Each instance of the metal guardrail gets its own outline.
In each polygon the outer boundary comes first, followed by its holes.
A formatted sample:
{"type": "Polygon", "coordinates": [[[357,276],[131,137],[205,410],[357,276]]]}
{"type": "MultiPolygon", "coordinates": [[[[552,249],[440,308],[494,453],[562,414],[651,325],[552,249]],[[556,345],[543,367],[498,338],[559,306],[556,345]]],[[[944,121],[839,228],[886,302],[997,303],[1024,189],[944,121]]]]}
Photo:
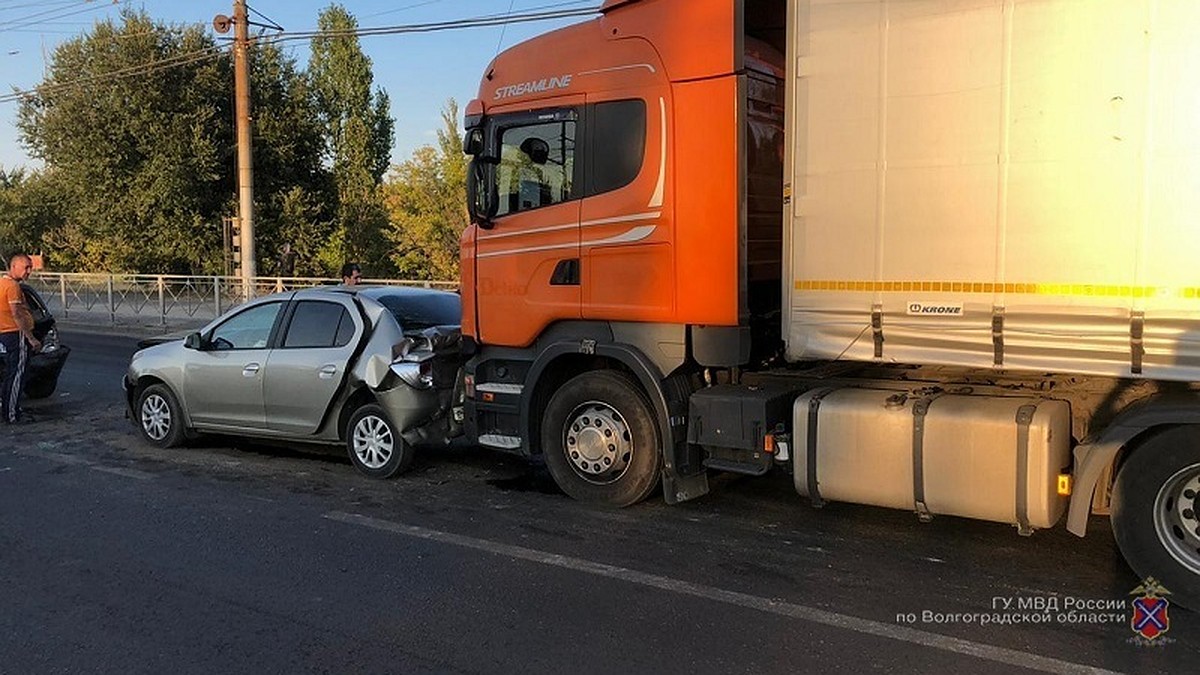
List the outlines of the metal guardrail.
{"type": "MultiPolygon", "coordinates": [[[[123,322],[151,320],[164,326],[174,322],[206,322],[245,301],[248,289],[252,297],[309,287],[340,284],[340,279],[299,277],[256,277],[247,285],[241,277],[72,273],[38,272],[25,281],[40,293],[52,313],[61,318],[73,321],[101,321],[106,318],[113,325],[123,322]]],[[[458,281],[424,281],[377,279],[364,279],[362,284],[419,287],[452,290],[458,288],[458,281]]]]}

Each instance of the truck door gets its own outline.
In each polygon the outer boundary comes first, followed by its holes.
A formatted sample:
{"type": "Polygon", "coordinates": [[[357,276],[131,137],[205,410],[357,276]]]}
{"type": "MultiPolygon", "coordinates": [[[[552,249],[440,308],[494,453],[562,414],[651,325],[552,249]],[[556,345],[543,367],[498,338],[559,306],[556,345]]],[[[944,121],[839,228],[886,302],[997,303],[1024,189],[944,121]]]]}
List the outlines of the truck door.
{"type": "Polygon", "coordinates": [[[492,183],[499,201],[490,229],[479,231],[476,242],[476,291],[479,335],[484,343],[508,346],[527,346],[544,327],[557,320],[580,319],[579,250],[580,207],[576,145],[581,105],[563,105],[537,111],[493,115],[488,121],[489,155],[494,158],[492,183]]]}
{"type": "Polygon", "coordinates": [[[667,153],[667,92],[665,88],[606,92],[611,99],[587,103],[585,195],[581,208],[582,312],[584,319],[654,322],[669,322],[672,318],[675,282],[672,220],[669,207],[667,153]]]}

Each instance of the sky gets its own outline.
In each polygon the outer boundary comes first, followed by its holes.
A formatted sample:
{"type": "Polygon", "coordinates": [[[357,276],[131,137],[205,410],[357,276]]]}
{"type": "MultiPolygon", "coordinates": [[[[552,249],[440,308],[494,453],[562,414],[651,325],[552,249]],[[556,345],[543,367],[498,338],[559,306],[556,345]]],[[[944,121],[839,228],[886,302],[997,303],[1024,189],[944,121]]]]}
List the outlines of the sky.
{"type": "MultiPolygon", "coordinates": [[[[440,115],[448,99],[454,98],[462,109],[476,94],[483,69],[499,51],[551,29],[587,20],[589,16],[564,19],[429,33],[360,37],[360,45],[373,62],[375,86],[384,89],[390,97],[396,132],[391,162],[397,164],[409,158],[415,148],[436,142],[436,131],[442,127],[440,115]]],[[[212,35],[212,19],[218,14],[232,15],[232,1],[194,0],[0,0],[0,91],[24,90],[40,84],[45,62],[59,43],[88,32],[96,20],[116,19],[122,7],[141,9],[159,22],[204,24],[212,35]]],[[[360,28],[416,24],[500,14],[597,7],[601,0],[341,0],[341,4],[358,19],[360,28]]],[[[247,5],[292,33],[316,30],[319,11],[330,5],[332,0],[249,0],[247,5]]],[[[0,168],[39,167],[20,145],[15,123],[18,103],[0,103],[0,168]]],[[[299,64],[305,64],[310,53],[307,41],[282,43],[299,64]]]]}

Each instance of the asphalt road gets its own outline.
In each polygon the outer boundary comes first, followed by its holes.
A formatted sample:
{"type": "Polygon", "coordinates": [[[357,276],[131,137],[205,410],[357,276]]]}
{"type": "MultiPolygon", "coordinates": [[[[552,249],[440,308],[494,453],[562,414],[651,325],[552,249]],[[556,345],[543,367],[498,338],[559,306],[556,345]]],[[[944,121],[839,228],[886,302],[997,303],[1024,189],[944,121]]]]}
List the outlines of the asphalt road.
{"type": "Polygon", "coordinates": [[[42,421],[0,431],[0,673],[96,672],[197,673],[328,672],[613,673],[976,672],[1191,672],[1200,653],[1200,616],[1171,606],[1169,631],[1149,645],[1135,643],[1127,609],[1106,608],[1126,600],[1138,581],[1120,560],[1105,519],[1096,517],[1085,540],[1058,529],[1020,538],[1011,527],[943,517],[922,525],[909,513],[837,504],[816,511],[794,493],[785,477],[761,479],[718,478],[712,495],[674,508],[655,500],[620,512],[581,505],[559,494],[543,473],[514,458],[469,448],[424,451],[412,473],[393,481],[372,481],[357,474],[342,453],[287,449],[209,438],[183,450],[161,451],[140,444],[124,415],[119,379],[135,346],[131,338],[67,332],[63,341],[75,348],[54,398],[26,405],[42,421]]]}

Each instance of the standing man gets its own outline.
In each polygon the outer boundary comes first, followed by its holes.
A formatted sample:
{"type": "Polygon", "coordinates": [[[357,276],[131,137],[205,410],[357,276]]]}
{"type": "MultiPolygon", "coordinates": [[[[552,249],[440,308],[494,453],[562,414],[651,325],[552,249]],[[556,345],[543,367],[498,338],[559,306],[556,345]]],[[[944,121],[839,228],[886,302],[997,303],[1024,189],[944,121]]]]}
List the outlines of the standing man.
{"type": "Polygon", "coordinates": [[[27,254],[16,254],[9,260],[7,272],[0,280],[0,357],[3,361],[3,376],[0,380],[0,415],[6,424],[14,424],[23,421],[20,417],[19,398],[23,388],[26,365],[30,349],[35,352],[41,348],[41,343],[33,336],[34,320],[25,302],[20,283],[28,278],[32,269],[32,260],[27,254]]]}
{"type": "Polygon", "coordinates": [[[359,264],[353,262],[344,264],[341,270],[342,284],[347,286],[360,285],[363,274],[359,264]]]}
{"type": "Polygon", "coordinates": [[[294,272],[295,264],[298,254],[292,250],[290,242],[283,244],[282,250],[279,259],[278,276],[283,277],[294,277],[294,272]]]}

